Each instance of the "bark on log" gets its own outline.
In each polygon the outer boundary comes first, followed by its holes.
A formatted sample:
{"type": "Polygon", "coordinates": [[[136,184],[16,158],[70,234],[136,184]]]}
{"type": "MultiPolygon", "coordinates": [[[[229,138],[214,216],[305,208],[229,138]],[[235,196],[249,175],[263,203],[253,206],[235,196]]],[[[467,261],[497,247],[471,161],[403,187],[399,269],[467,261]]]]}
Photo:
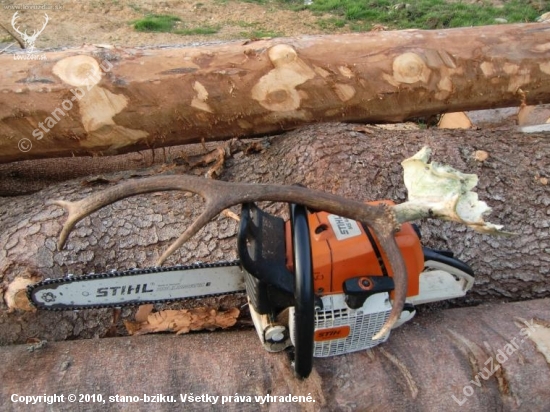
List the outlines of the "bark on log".
{"type": "MultiPolygon", "coordinates": [[[[398,132],[373,130],[373,134],[356,132],[356,125],[331,124],[312,126],[273,138],[271,146],[264,153],[247,156],[240,152],[228,161],[222,180],[290,184],[297,183],[356,199],[392,199],[399,203],[406,199],[400,162],[415,153],[424,145],[432,146],[436,161],[447,163],[460,170],[478,174],[480,179],[478,193],[494,210],[490,220],[519,235],[509,238],[496,238],[478,234],[455,224],[436,221],[422,222],[423,242],[432,247],[451,250],[472,266],[476,274],[476,285],[464,302],[481,303],[491,299],[509,300],[550,297],[549,222],[550,193],[544,179],[550,177],[550,141],[546,135],[525,135],[499,131],[450,131],[433,130],[398,132]],[[474,159],[477,150],[485,150],[489,156],[483,163],[474,159]]],[[[153,264],[164,250],[200,212],[202,204],[197,200],[182,193],[164,193],[138,196],[118,202],[95,213],[78,224],[63,251],[56,251],[57,237],[65,218],[62,208],[44,203],[51,199],[77,200],[106,186],[106,179],[92,180],[85,185],[78,179],[45,189],[33,195],[0,199],[0,273],[5,289],[19,278],[28,279],[57,278],[68,274],[98,273],[115,268],[145,267],[153,264]]],[[[56,340],[104,336],[111,325],[111,312],[106,310],[59,313],[6,313],[8,308],[3,298],[0,303],[0,344],[24,342],[29,338],[56,340]]],[[[167,264],[236,259],[236,223],[230,219],[221,217],[211,223],[168,260],[167,264]]],[[[243,298],[235,297],[227,301],[194,302],[195,305],[219,306],[223,309],[240,305],[243,298]]],[[[287,205],[275,204],[268,210],[285,214],[287,205]]],[[[177,167],[166,167],[171,173],[177,172],[177,167]]],[[[126,309],[122,315],[128,317],[133,313],[126,309]]],[[[116,174],[110,177],[115,180],[121,176],[116,174]]]]}
{"type": "Polygon", "coordinates": [[[279,132],[301,125],[323,121],[391,122],[445,112],[536,104],[550,101],[550,26],[542,24],[520,24],[433,31],[414,30],[267,40],[196,47],[144,49],[113,49],[89,46],[84,48],[45,53],[46,60],[14,60],[13,55],[0,55],[0,64],[3,68],[0,101],[0,163],[37,158],[95,154],[113,154],[154,147],[279,132]]]}
{"type": "MultiPolygon", "coordinates": [[[[286,353],[265,353],[253,331],[203,333],[178,336],[152,336],[48,343],[44,348],[30,352],[25,345],[0,347],[0,397],[4,411],[27,411],[30,406],[10,402],[11,395],[65,395],[65,403],[55,403],[56,411],[93,410],[174,411],[183,409],[197,411],[428,411],[547,411],[550,404],[550,299],[516,303],[484,305],[474,308],[462,308],[424,314],[394,331],[386,343],[374,349],[330,358],[315,359],[313,373],[305,382],[293,378],[286,353]],[[109,396],[163,395],[175,397],[176,403],[109,403],[109,396]],[[253,396],[311,396],[315,403],[272,402],[261,405],[253,397],[253,396]],[[101,394],[107,403],[68,403],[68,394],[101,394]],[[220,396],[217,403],[181,403],[179,394],[220,396]],[[222,402],[221,396],[252,396],[251,402],[222,402]],[[534,328],[529,337],[526,323],[534,328]]],[[[32,411],[47,410],[47,405],[32,406],[32,411]]]]}
{"type": "Polygon", "coordinates": [[[75,178],[127,170],[137,170],[172,161],[174,156],[169,154],[187,151],[183,146],[173,148],[150,150],[115,156],[95,157],[84,157],[64,158],[61,162],[59,158],[30,160],[0,164],[0,196],[13,196],[33,193],[53,184],[75,178]]]}
{"type": "MultiPolygon", "coordinates": [[[[141,169],[145,169],[155,166],[161,169],[168,164],[178,164],[178,170],[182,170],[187,165],[191,170],[196,162],[205,156],[205,149],[207,153],[216,151],[220,146],[220,142],[213,142],[208,144],[193,144],[167,147],[111,156],[97,157],[83,157],[39,159],[0,164],[0,196],[15,196],[33,193],[56,183],[82,177],[112,173],[119,171],[129,171],[133,174],[139,174],[141,169]]],[[[256,139],[240,139],[236,141],[224,142],[230,146],[229,151],[241,150],[243,147],[250,152],[258,151],[269,143],[269,137],[256,139]]]]}

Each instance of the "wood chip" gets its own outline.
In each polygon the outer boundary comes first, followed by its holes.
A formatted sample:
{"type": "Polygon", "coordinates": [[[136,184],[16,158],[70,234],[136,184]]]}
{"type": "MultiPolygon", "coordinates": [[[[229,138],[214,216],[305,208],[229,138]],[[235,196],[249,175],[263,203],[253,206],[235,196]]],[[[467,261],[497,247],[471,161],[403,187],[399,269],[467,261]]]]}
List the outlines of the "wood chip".
{"type": "Polygon", "coordinates": [[[476,161],[483,162],[488,159],[489,155],[486,151],[481,150],[477,150],[474,154],[474,158],[476,161]]]}
{"type": "Polygon", "coordinates": [[[226,209],[222,211],[222,214],[225,216],[235,220],[235,221],[240,222],[240,216],[238,215],[234,212],[228,209],[226,209]]]}
{"type": "Polygon", "coordinates": [[[539,182],[540,184],[544,185],[548,185],[548,178],[544,177],[541,177],[537,175],[536,177],[535,175],[535,180],[539,182]]]}
{"type": "Polygon", "coordinates": [[[356,126],[353,128],[353,132],[354,131],[365,134],[374,134],[374,130],[369,126],[356,126]]]}
{"type": "Polygon", "coordinates": [[[148,316],[146,322],[136,322],[124,321],[125,327],[130,335],[140,335],[149,333],[166,332],[174,332],[178,334],[207,329],[211,331],[218,328],[224,329],[232,326],[235,324],[240,313],[239,309],[233,308],[227,311],[219,311],[213,308],[193,308],[195,309],[167,310],[153,313],[148,316]]]}
{"type": "Polygon", "coordinates": [[[547,123],[545,124],[536,125],[532,126],[527,126],[521,127],[520,126],[519,131],[525,133],[536,133],[549,132],[550,130],[550,124],[547,123]]]}
{"type": "Polygon", "coordinates": [[[136,322],[140,323],[147,322],[147,318],[151,313],[155,305],[151,304],[146,304],[144,305],[140,305],[135,315],[135,318],[136,322]]]}
{"type": "Polygon", "coordinates": [[[453,113],[446,113],[441,116],[438,126],[441,129],[469,129],[473,128],[473,124],[467,115],[463,112],[457,112],[453,113]]]}
{"type": "Polygon", "coordinates": [[[550,116],[550,104],[542,104],[544,105],[532,106],[522,106],[518,112],[517,117],[517,122],[518,126],[533,126],[540,125],[548,123],[550,116]]]}
{"type": "Polygon", "coordinates": [[[20,277],[16,277],[8,286],[5,292],[4,297],[6,304],[8,308],[8,313],[12,312],[16,310],[30,311],[34,311],[35,309],[30,302],[27,297],[27,286],[36,283],[36,280],[28,278],[20,277]]]}

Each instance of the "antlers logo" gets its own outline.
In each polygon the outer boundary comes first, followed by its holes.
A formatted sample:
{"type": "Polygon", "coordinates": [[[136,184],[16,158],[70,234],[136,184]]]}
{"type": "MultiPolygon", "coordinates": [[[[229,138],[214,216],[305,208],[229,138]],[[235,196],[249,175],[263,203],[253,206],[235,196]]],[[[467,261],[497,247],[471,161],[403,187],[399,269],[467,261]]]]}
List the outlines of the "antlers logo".
{"type": "Polygon", "coordinates": [[[34,51],[35,43],[38,37],[42,32],[48,23],[49,19],[48,15],[46,13],[44,14],[45,18],[44,24],[40,30],[34,30],[32,35],[28,35],[26,29],[25,32],[21,32],[17,26],[16,27],[16,22],[19,17],[17,11],[13,16],[11,22],[12,26],[16,32],[20,35],[25,45],[25,50],[26,48],[30,54],[34,51]]]}

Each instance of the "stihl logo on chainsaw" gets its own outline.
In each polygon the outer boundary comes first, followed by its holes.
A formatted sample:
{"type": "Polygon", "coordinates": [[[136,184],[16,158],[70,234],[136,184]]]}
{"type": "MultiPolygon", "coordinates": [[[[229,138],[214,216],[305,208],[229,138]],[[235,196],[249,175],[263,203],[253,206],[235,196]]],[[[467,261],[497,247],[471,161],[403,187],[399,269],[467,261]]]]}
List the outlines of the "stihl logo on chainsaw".
{"type": "Polygon", "coordinates": [[[110,296],[124,295],[139,294],[149,293],[154,292],[154,289],[148,289],[148,285],[146,283],[142,285],[141,284],[124,286],[120,286],[106,287],[98,288],[96,292],[96,297],[104,297],[109,296],[109,291],[111,292],[110,296]]]}
{"type": "Polygon", "coordinates": [[[156,292],[168,291],[193,288],[205,288],[210,286],[212,282],[200,282],[202,283],[186,284],[175,283],[173,284],[162,284],[155,288],[145,283],[144,284],[103,287],[97,288],[96,293],[96,297],[118,296],[127,295],[135,295],[156,292]]]}
{"type": "Polygon", "coordinates": [[[329,215],[328,219],[330,223],[336,237],[338,241],[361,235],[361,231],[359,226],[356,221],[339,216],[333,215],[329,215]]]}
{"type": "Polygon", "coordinates": [[[349,325],[342,326],[328,329],[319,329],[315,331],[314,336],[314,341],[319,342],[330,340],[342,339],[348,337],[350,333],[351,329],[349,325]]]}

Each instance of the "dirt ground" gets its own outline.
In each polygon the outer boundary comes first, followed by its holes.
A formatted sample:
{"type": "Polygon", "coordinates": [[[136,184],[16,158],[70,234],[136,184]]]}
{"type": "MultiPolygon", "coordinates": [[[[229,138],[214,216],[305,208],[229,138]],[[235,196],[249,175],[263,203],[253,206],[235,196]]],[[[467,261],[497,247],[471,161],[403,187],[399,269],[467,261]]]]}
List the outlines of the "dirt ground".
{"type": "MultiPolygon", "coordinates": [[[[163,45],[268,37],[293,36],[327,33],[350,32],[349,27],[323,27],[317,22],[330,18],[330,14],[314,14],[308,10],[298,11],[287,10],[274,0],[266,0],[261,4],[244,0],[171,0],[167,1],[137,0],[96,0],[86,1],[72,0],[37,3],[6,0],[0,0],[0,24],[12,31],[11,19],[14,13],[19,12],[19,27],[30,32],[42,26],[44,13],[48,14],[49,20],[47,27],[38,37],[36,47],[40,49],[56,47],[72,47],[84,44],[111,44],[117,46],[163,45]],[[141,33],[134,30],[131,23],[149,14],[167,14],[179,17],[182,20],[176,23],[175,29],[217,28],[217,33],[206,35],[182,35],[167,33],[141,33]],[[42,8],[28,9],[37,5],[42,8]]],[[[0,51],[11,43],[14,39],[0,27],[0,51]]],[[[497,7],[502,6],[502,0],[485,0],[484,3],[490,3],[497,7]]],[[[467,3],[475,3],[481,0],[460,0],[467,3]]]]}
{"type": "MultiPolygon", "coordinates": [[[[29,33],[42,26],[44,12],[48,14],[49,20],[44,32],[40,34],[36,43],[36,48],[72,47],[84,44],[110,44],[118,46],[160,45],[179,44],[249,38],[254,37],[292,36],[323,33],[316,21],[324,16],[315,16],[307,10],[298,12],[282,9],[268,2],[262,5],[235,0],[159,1],[134,1],[130,0],[108,1],[90,1],[84,2],[72,0],[61,2],[52,2],[43,10],[18,10],[10,6],[16,7],[20,2],[0,1],[0,23],[11,30],[11,20],[15,11],[19,11],[20,18],[18,22],[23,30],[27,28],[29,33]],[[210,27],[220,28],[216,34],[194,36],[166,33],[141,33],[134,30],[132,22],[148,14],[164,14],[175,15],[182,20],[176,23],[175,29],[192,29],[210,27]]],[[[9,43],[13,41],[1,28],[0,43],[9,43]]]]}

